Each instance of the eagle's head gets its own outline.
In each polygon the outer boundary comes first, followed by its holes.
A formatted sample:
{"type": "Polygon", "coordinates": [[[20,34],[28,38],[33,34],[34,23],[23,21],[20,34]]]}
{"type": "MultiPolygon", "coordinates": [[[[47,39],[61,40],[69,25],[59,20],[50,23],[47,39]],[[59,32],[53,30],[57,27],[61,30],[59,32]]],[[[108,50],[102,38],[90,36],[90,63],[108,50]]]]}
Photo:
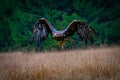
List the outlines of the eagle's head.
{"type": "Polygon", "coordinates": [[[62,40],[64,36],[63,36],[62,32],[58,31],[60,32],[55,32],[52,37],[54,39],[58,41],[62,40]]]}
{"type": "Polygon", "coordinates": [[[54,33],[53,36],[54,37],[61,37],[62,35],[59,31],[58,33],[54,33]]]}

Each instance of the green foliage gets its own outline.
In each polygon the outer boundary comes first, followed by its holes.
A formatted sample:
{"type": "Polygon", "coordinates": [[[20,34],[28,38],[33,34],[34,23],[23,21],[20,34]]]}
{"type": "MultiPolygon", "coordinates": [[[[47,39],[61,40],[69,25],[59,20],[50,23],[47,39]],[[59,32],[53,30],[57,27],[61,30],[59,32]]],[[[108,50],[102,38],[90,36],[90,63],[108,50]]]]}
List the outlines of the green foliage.
{"type": "MultiPolygon", "coordinates": [[[[119,7],[120,1],[118,0],[99,0],[95,1],[79,0],[74,0],[76,1],[70,0],[66,0],[62,1],[58,0],[15,0],[1,0],[0,3],[1,7],[0,8],[0,50],[6,50],[13,47],[16,48],[18,48],[28,46],[28,42],[31,36],[31,31],[33,27],[35,22],[40,18],[44,17],[48,19],[55,27],[58,30],[62,30],[66,28],[72,20],[76,19],[87,23],[92,27],[93,27],[98,34],[98,36],[94,38],[95,40],[95,44],[99,44],[99,45],[104,43],[107,44],[120,43],[120,9],[120,5],[119,7]]],[[[52,40],[51,41],[50,34],[48,38],[48,39],[44,41],[44,44],[43,49],[48,50],[51,48],[55,48],[58,45],[56,41],[52,40]]],[[[68,48],[72,45],[76,46],[83,45],[82,43],[73,44],[69,43],[66,43],[66,47],[68,47],[68,48]]],[[[81,42],[77,35],[76,34],[71,37],[71,38],[76,40],[77,39],[81,42]]]]}

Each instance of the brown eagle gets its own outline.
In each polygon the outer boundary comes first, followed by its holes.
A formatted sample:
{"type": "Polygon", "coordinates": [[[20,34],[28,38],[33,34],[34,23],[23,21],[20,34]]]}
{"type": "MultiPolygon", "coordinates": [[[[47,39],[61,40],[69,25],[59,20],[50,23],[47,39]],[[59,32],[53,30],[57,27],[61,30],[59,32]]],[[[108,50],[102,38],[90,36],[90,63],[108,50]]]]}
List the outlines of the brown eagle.
{"type": "Polygon", "coordinates": [[[73,20],[67,27],[67,28],[61,31],[57,31],[51,24],[47,19],[43,18],[40,19],[36,22],[34,26],[33,32],[32,36],[33,34],[31,41],[35,41],[36,42],[36,46],[37,45],[43,41],[47,38],[48,34],[51,34],[52,39],[53,39],[59,42],[60,45],[63,49],[64,43],[65,42],[70,40],[69,37],[76,33],[77,33],[77,35],[82,39],[80,40],[84,40],[86,44],[88,41],[94,42],[93,41],[93,34],[96,34],[95,30],[87,24],[81,21],[77,20],[73,20]]]}

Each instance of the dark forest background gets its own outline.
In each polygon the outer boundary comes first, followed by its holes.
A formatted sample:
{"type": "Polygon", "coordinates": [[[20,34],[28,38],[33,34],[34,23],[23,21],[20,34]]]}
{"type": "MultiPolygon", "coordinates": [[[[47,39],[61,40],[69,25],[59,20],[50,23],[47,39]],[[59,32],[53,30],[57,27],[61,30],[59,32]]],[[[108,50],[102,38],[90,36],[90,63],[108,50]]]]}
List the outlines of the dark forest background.
{"type": "MultiPolygon", "coordinates": [[[[87,23],[95,29],[95,30],[99,35],[99,37],[94,37],[95,42],[94,44],[100,46],[98,45],[105,44],[109,44],[107,45],[114,44],[120,44],[120,0],[74,0],[28,0],[0,0],[0,51],[7,51],[14,50],[22,48],[31,50],[34,46],[34,44],[28,44],[29,40],[31,36],[33,27],[36,21],[41,18],[44,17],[48,19],[55,27],[57,30],[61,30],[67,27],[67,26],[73,19],[77,19],[87,23]]],[[[56,48],[58,48],[57,43],[57,42],[51,39],[49,34],[49,36],[48,39],[44,41],[44,43],[42,49],[44,50],[48,50],[56,48]]],[[[67,42],[65,46],[66,48],[77,47],[81,47],[85,45],[83,44],[85,43],[81,42],[80,38],[76,36],[76,33],[75,35],[71,37],[71,38],[75,40],[75,43],[67,42]]]]}

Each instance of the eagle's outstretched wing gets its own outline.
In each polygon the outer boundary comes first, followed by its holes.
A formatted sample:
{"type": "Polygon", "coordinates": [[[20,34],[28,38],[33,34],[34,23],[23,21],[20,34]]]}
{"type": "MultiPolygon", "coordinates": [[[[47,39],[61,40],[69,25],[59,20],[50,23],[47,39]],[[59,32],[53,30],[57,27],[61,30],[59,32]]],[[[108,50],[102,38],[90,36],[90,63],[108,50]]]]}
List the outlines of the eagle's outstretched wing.
{"type": "Polygon", "coordinates": [[[34,28],[39,28],[37,29],[42,30],[42,28],[45,28],[47,32],[53,34],[51,33],[55,31],[55,29],[54,28],[48,20],[44,18],[39,19],[36,23],[35,22],[34,28]]]}
{"type": "Polygon", "coordinates": [[[40,44],[40,40],[41,41],[45,40],[49,33],[52,34],[56,31],[55,30],[54,28],[47,19],[43,18],[40,19],[35,23],[33,31],[33,35],[30,42],[31,42],[35,41],[36,45],[40,44]]]}
{"type": "Polygon", "coordinates": [[[81,38],[85,40],[89,40],[93,38],[93,34],[96,34],[95,30],[87,24],[78,20],[73,20],[64,31],[63,34],[63,35],[67,37],[72,36],[76,31],[80,38],[81,38]]]}
{"type": "Polygon", "coordinates": [[[67,38],[67,36],[71,36],[77,31],[78,25],[82,24],[81,23],[81,22],[77,20],[73,20],[67,27],[63,32],[63,36],[64,34],[67,38]]]}

